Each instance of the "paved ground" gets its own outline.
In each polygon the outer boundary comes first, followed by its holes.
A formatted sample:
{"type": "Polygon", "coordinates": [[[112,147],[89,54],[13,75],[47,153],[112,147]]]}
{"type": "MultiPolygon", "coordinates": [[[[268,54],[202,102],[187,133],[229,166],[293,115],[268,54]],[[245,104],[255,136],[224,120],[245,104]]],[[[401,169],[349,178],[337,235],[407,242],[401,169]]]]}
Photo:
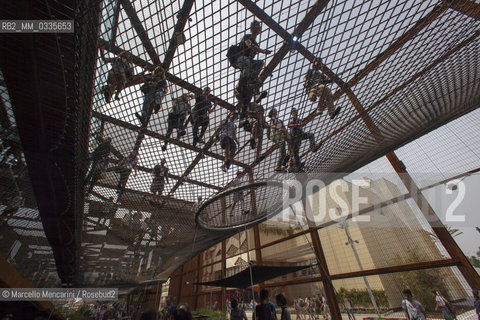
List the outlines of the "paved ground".
{"type": "MultiPolygon", "coordinates": [[[[478,320],[478,318],[475,314],[474,309],[465,313],[461,314],[457,316],[457,320],[478,320]]],[[[389,313],[386,317],[391,318],[395,318],[404,319],[404,312],[395,312],[393,313],[389,313]]],[[[376,317],[376,314],[365,314],[355,314],[356,320],[362,320],[365,318],[372,318],[376,317]]],[[[294,309],[290,310],[292,320],[297,320],[296,315],[294,309]]],[[[252,311],[247,311],[247,316],[249,320],[252,320],[252,311]]],[[[348,317],[346,313],[342,313],[342,320],[348,320],[348,317]]],[[[427,316],[428,320],[442,320],[444,319],[431,318],[427,316]]],[[[308,316],[307,318],[301,320],[311,320],[308,316]]],[[[317,319],[323,320],[322,315],[317,319]]],[[[278,312],[277,315],[278,317],[278,312]]]]}

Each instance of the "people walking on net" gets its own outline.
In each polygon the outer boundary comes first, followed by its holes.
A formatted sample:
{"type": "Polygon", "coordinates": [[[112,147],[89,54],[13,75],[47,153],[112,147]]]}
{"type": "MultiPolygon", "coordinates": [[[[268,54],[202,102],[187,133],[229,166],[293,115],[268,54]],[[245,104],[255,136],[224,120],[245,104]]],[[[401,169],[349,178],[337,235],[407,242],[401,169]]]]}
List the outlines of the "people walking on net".
{"type": "Polygon", "coordinates": [[[123,90],[128,79],[132,78],[134,72],[132,64],[128,60],[130,57],[130,53],[126,51],[122,51],[117,57],[111,58],[106,58],[104,54],[103,49],[100,50],[102,60],[106,63],[111,63],[111,68],[108,73],[107,80],[107,84],[102,88],[102,92],[104,96],[107,103],[109,103],[114,93],[115,93],[115,100],[119,100],[120,93],[123,90]]]}
{"type": "Polygon", "coordinates": [[[282,121],[278,117],[278,111],[274,108],[269,111],[268,116],[270,120],[268,124],[269,128],[269,139],[273,141],[277,145],[278,149],[278,155],[276,164],[275,171],[279,172],[283,171],[283,167],[288,163],[289,157],[286,151],[286,143],[290,150],[289,139],[289,135],[287,130],[282,121]]]}
{"type": "Polygon", "coordinates": [[[315,102],[318,100],[317,112],[322,113],[326,108],[328,111],[328,113],[331,119],[334,119],[339,113],[341,109],[340,107],[336,108],[334,106],[333,100],[333,96],[330,89],[326,85],[333,82],[332,80],[327,78],[320,70],[321,64],[321,59],[316,57],[312,64],[312,68],[310,68],[304,78],[304,87],[308,96],[308,98],[311,102],[315,102]]]}
{"type": "Polygon", "coordinates": [[[203,139],[204,136],[209,124],[209,114],[212,110],[212,101],[208,98],[210,98],[211,89],[207,85],[202,91],[195,94],[195,105],[192,110],[191,116],[192,122],[193,142],[193,146],[195,146],[199,143],[203,144],[205,143],[203,139]],[[199,135],[199,127],[201,130],[199,135]]]}
{"type": "Polygon", "coordinates": [[[262,105],[256,102],[251,102],[247,110],[247,120],[251,128],[251,138],[249,141],[251,149],[256,149],[256,159],[260,159],[262,147],[264,129],[266,128],[266,123],[264,113],[264,109],[262,105]]]}
{"type": "MultiPolygon", "coordinates": [[[[269,54],[272,52],[267,49],[261,49],[256,41],[256,37],[261,33],[262,29],[259,21],[254,20],[250,26],[250,34],[245,34],[240,43],[229,48],[227,55],[232,66],[241,70],[240,77],[235,90],[235,95],[240,104],[240,119],[244,121],[247,105],[250,103],[253,96],[259,93],[259,87],[260,85],[258,77],[260,72],[265,64],[263,60],[254,60],[255,56],[259,53],[269,54]]],[[[262,96],[267,96],[267,91],[262,92],[262,96]]]]}
{"type": "Polygon", "coordinates": [[[152,181],[151,185],[150,190],[153,194],[158,196],[162,195],[163,191],[164,191],[165,183],[169,183],[169,172],[168,174],[169,169],[166,166],[166,160],[167,159],[163,158],[160,165],[156,165],[153,169],[152,174],[152,181]]]}
{"type": "Polygon", "coordinates": [[[137,111],[135,115],[142,125],[142,126],[146,126],[151,116],[152,110],[156,114],[159,112],[162,102],[165,96],[168,91],[168,85],[166,79],[166,74],[164,68],[160,65],[153,70],[151,75],[145,76],[145,83],[142,85],[141,90],[144,95],[144,100],[141,115],[137,111]]]}
{"type": "Polygon", "coordinates": [[[136,152],[131,152],[128,156],[121,159],[117,166],[115,166],[106,170],[108,172],[112,171],[118,173],[120,176],[117,185],[117,192],[119,198],[124,190],[129,176],[133,169],[136,177],[137,170],[136,169],[137,159],[138,161],[136,152]]]}
{"type": "Polygon", "coordinates": [[[254,20],[250,26],[250,34],[245,34],[239,45],[231,47],[227,55],[232,65],[236,68],[241,70],[241,76],[247,76],[251,81],[256,82],[258,81],[258,76],[265,64],[263,60],[253,60],[258,53],[269,54],[272,52],[267,49],[261,49],[257,43],[256,38],[262,31],[261,22],[254,20]]]}
{"type": "Polygon", "coordinates": [[[105,172],[107,168],[108,164],[108,157],[110,154],[112,148],[111,143],[112,140],[109,136],[102,140],[102,137],[99,137],[100,143],[90,155],[89,158],[89,163],[91,163],[91,167],[89,172],[86,177],[85,181],[85,185],[90,184],[87,193],[88,194],[92,191],[93,187],[105,172]]]}
{"type": "Polygon", "coordinates": [[[309,132],[305,132],[303,128],[306,124],[306,122],[298,117],[298,112],[296,108],[291,108],[291,117],[288,126],[290,130],[290,144],[292,148],[293,158],[291,154],[290,159],[293,163],[293,165],[290,165],[290,170],[294,171],[301,168],[301,162],[299,152],[300,152],[301,144],[303,140],[309,140],[310,146],[310,151],[314,152],[318,151],[320,145],[316,145],[314,134],[309,132]]]}
{"type": "MultiPolygon", "coordinates": [[[[173,102],[173,106],[171,111],[169,112],[167,120],[167,127],[166,138],[169,139],[174,129],[178,130],[177,131],[177,139],[179,139],[186,134],[185,126],[185,122],[186,118],[191,111],[191,107],[189,102],[192,97],[189,93],[184,93],[178,98],[173,102]]],[[[166,139],[162,147],[162,151],[166,151],[168,143],[166,139]]]]}
{"type": "Polygon", "coordinates": [[[224,164],[222,165],[222,169],[225,173],[230,167],[233,159],[237,148],[238,141],[236,133],[237,127],[235,123],[237,117],[237,113],[233,112],[228,115],[227,119],[223,121],[220,127],[220,131],[219,138],[221,147],[225,153],[224,164]]]}

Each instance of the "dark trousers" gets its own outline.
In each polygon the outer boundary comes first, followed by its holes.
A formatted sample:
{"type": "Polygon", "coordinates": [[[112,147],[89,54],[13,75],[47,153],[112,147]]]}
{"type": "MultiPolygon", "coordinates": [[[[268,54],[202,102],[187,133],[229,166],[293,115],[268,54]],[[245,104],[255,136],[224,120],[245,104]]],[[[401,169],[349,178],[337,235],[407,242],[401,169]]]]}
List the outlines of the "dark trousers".
{"type": "Polygon", "coordinates": [[[183,115],[176,115],[172,113],[169,113],[167,121],[167,127],[166,138],[170,138],[174,128],[176,128],[178,133],[176,138],[178,138],[183,134],[181,134],[185,129],[185,116],[183,115]]]}
{"type": "Polygon", "coordinates": [[[315,139],[313,134],[311,133],[302,132],[302,133],[291,137],[291,141],[290,141],[294,154],[295,162],[297,166],[300,164],[300,157],[299,153],[302,141],[308,139],[310,143],[310,148],[313,148],[315,145],[315,139]]]}
{"type": "Polygon", "coordinates": [[[208,119],[207,120],[197,121],[192,121],[193,141],[194,146],[197,142],[198,144],[199,139],[203,139],[205,133],[208,127],[209,123],[208,119]],[[199,133],[199,129],[201,126],[200,135],[197,133],[199,133]]]}

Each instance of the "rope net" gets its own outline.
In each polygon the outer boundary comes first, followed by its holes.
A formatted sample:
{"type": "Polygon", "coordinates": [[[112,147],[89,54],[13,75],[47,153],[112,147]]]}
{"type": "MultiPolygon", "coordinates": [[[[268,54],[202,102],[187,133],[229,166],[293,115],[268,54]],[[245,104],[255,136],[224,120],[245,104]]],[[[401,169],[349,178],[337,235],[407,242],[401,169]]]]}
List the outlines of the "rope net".
{"type": "Polygon", "coordinates": [[[235,228],[244,227],[263,220],[275,213],[283,195],[279,188],[254,185],[288,170],[310,173],[352,172],[394,149],[478,107],[480,92],[479,69],[480,25],[477,4],[472,7],[469,1],[430,1],[420,0],[370,1],[337,0],[327,1],[203,1],[105,0],[76,13],[93,26],[99,26],[98,33],[75,35],[86,50],[76,66],[92,70],[91,89],[80,91],[81,100],[93,107],[89,123],[76,123],[89,129],[88,153],[79,159],[85,180],[74,188],[84,189],[85,203],[77,218],[82,220],[80,256],[77,279],[83,285],[118,285],[133,286],[144,280],[165,279],[193,255],[235,234],[235,228]],[[226,54],[233,45],[239,44],[254,20],[260,21],[262,29],[256,39],[261,50],[255,57],[265,65],[247,89],[248,103],[242,103],[235,93],[243,72],[231,66],[226,54]],[[262,126],[262,115],[270,122],[269,112],[274,108],[285,127],[292,119],[292,109],[296,108],[309,139],[287,141],[284,157],[280,157],[281,145],[262,126]],[[326,85],[331,94],[336,114],[327,111],[319,112],[318,102],[309,101],[303,79],[317,57],[320,62],[318,68],[332,82],[326,85]],[[199,119],[192,112],[181,117],[172,110],[193,107],[201,98],[191,99],[190,94],[200,96],[206,87],[211,88],[207,116],[199,119]],[[246,131],[242,112],[247,105],[252,108],[253,93],[267,91],[266,97],[257,100],[264,110],[248,117],[250,130],[246,131]],[[234,120],[236,140],[223,139],[227,118],[236,111],[242,119],[234,120]],[[246,201],[235,201],[234,178],[242,179],[246,201]],[[195,214],[202,203],[208,204],[198,213],[198,224],[218,230],[196,229],[195,214]],[[233,208],[230,214],[216,215],[226,208],[233,208]],[[160,86],[164,96],[157,96],[160,86]]]}

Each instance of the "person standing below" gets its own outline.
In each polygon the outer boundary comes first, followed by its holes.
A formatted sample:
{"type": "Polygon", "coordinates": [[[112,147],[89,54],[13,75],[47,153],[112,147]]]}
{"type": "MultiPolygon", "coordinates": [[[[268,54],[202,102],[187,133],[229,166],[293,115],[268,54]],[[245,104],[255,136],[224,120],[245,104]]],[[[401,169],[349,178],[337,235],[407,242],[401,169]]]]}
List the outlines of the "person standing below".
{"type": "Polygon", "coordinates": [[[167,141],[170,137],[172,133],[174,128],[177,129],[177,139],[180,139],[186,133],[185,128],[185,121],[187,116],[191,111],[191,107],[189,102],[192,97],[190,94],[184,93],[177,99],[173,103],[173,109],[169,112],[167,120],[167,126],[166,139],[167,139],[162,147],[162,151],[166,151],[168,143],[167,141]]]}
{"type": "Polygon", "coordinates": [[[173,302],[173,297],[169,296],[166,299],[166,306],[167,308],[165,318],[167,320],[173,320],[176,310],[176,306],[173,302]]]}
{"type": "Polygon", "coordinates": [[[329,79],[319,70],[321,65],[321,59],[317,58],[312,62],[312,68],[308,70],[306,75],[304,78],[304,85],[308,98],[312,102],[316,102],[318,98],[318,103],[317,112],[322,113],[326,108],[328,111],[328,113],[331,119],[333,119],[337,116],[341,109],[340,107],[335,109],[333,102],[333,96],[330,90],[326,85],[326,84],[334,82],[329,79]]]}
{"type": "Polygon", "coordinates": [[[205,143],[203,139],[205,133],[208,127],[209,123],[209,114],[212,110],[212,103],[209,97],[210,97],[211,89],[207,86],[199,93],[195,93],[195,106],[193,107],[191,117],[192,115],[193,146],[195,146],[199,143],[203,144],[205,143]],[[199,130],[200,126],[202,128],[199,135],[199,130]]]}
{"type": "Polygon", "coordinates": [[[237,148],[238,140],[236,134],[237,127],[234,121],[237,119],[237,115],[234,111],[228,115],[226,120],[221,124],[220,131],[220,142],[221,148],[225,150],[225,157],[224,164],[222,165],[222,169],[225,173],[229,169],[237,148]]]}
{"type": "Polygon", "coordinates": [[[329,307],[327,303],[326,298],[322,295],[320,299],[322,304],[322,314],[324,319],[328,320],[329,318],[329,307]]]}
{"type": "Polygon", "coordinates": [[[410,289],[406,289],[402,292],[405,299],[403,300],[402,301],[402,307],[405,313],[406,318],[409,320],[426,320],[426,315],[425,310],[422,304],[419,302],[413,299],[412,293],[410,289]]]}
{"type": "Polygon", "coordinates": [[[264,289],[263,288],[260,292],[260,304],[256,306],[255,311],[255,319],[258,320],[277,320],[277,318],[274,304],[268,300],[269,294],[268,290],[264,289]]]}
{"type": "Polygon", "coordinates": [[[478,320],[480,320],[480,290],[476,289],[475,289],[471,292],[473,293],[474,301],[475,312],[478,318],[478,320]]]}
{"type": "Polygon", "coordinates": [[[287,302],[285,297],[283,294],[279,294],[276,297],[276,299],[277,307],[278,305],[281,309],[281,316],[280,320],[291,320],[291,316],[287,306],[287,302]]]}
{"type": "Polygon", "coordinates": [[[143,126],[146,126],[149,119],[153,110],[156,114],[159,112],[162,101],[168,91],[168,84],[167,84],[165,71],[162,66],[157,66],[153,71],[150,76],[145,76],[145,83],[142,85],[141,90],[144,94],[144,101],[141,116],[137,111],[135,115],[143,126]]]}
{"type": "Polygon", "coordinates": [[[238,303],[236,299],[232,299],[231,302],[230,320],[248,320],[248,319],[244,310],[238,306],[238,303]]]}
{"type": "Polygon", "coordinates": [[[346,294],[343,295],[344,304],[349,320],[356,320],[353,311],[353,304],[352,302],[346,294]]]}
{"type": "Polygon", "coordinates": [[[436,303],[435,311],[436,311],[440,308],[441,308],[442,314],[445,320],[451,320],[456,319],[456,316],[451,307],[450,304],[446,298],[442,295],[440,291],[432,291],[433,296],[434,295],[436,303]]]}
{"type": "Polygon", "coordinates": [[[296,314],[296,320],[302,320],[302,309],[301,300],[303,301],[300,297],[294,300],[294,306],[296,314]]]}

